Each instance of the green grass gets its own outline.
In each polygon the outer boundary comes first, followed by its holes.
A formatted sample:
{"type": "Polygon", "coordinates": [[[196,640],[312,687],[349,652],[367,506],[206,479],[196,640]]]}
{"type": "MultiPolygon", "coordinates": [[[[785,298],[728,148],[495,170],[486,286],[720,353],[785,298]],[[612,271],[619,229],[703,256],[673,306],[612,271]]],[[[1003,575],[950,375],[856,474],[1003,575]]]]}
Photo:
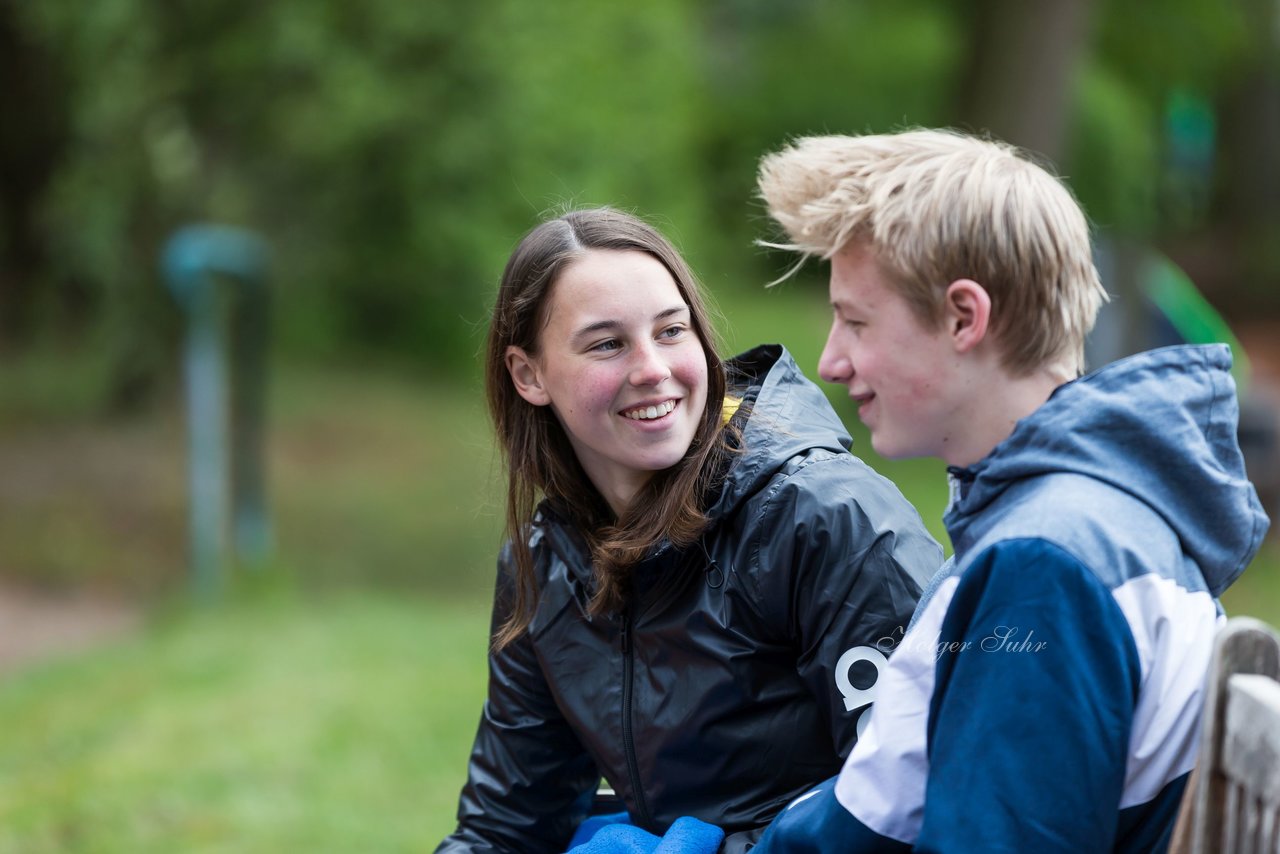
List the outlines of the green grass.
{"type": "Polygon", "coordinates": [[[487,606],[371,595],[307,598],[292,596],[169,621],[128,642],[81,658],[24,671],[0,685],[0,852],[240,852],[429,850],[450,830],[483,692],[487,606]]]}

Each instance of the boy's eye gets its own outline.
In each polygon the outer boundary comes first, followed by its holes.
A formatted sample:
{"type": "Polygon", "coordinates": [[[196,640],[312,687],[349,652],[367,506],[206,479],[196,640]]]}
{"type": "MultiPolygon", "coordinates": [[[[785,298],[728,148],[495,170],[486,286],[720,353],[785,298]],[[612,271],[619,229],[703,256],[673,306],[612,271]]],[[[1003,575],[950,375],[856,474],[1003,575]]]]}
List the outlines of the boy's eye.
{"type": "Polygon", "coordinates": [[[858,329],[865,325],[863,321],[846,317],[839,314],[834,315],[839,323],[847,327],[853,329],[858,329]]]}
{"type": "Polygon", "coordinates": [[[589,348],[591,351],[606,352],[618,349],[621,345],[617,339],[608,339],[594,345],[589,348]]]}

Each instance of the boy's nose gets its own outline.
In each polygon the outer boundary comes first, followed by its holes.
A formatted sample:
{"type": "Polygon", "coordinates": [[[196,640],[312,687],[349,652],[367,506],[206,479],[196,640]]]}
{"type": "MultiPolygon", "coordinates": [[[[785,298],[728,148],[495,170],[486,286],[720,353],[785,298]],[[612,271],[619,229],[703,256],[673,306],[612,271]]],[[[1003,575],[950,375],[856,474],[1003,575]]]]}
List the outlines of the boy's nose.
{"type": "Polygon", "coordinates": [[[830,335],[819,359],[818,372],[823,381],[842,384],[847,383],[852,376],[853,370],[851,361],[834,347],[830,335]]]}

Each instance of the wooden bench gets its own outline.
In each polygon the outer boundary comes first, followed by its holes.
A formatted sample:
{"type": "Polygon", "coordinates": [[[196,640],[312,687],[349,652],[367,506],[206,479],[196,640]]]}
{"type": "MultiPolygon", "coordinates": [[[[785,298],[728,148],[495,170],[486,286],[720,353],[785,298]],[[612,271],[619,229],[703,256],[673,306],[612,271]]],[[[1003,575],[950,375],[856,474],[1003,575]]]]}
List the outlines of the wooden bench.
{"type": "Polygon", "coordinates": [[[1217,639],[1207,685],[1201,743],[1196,768],[1187,785],[1170,849],[1173,854],[1255,854],[1280,854],[1280,639],[1275,630],[1254,618],[1240,617],[1231,619],[1217,639]]]}

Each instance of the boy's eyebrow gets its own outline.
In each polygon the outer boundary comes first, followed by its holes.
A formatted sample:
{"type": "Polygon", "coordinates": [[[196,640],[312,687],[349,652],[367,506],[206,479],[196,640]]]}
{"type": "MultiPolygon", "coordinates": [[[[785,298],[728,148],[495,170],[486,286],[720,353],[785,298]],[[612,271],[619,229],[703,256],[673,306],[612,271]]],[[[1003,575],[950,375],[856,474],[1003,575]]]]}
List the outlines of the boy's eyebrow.
{"type": "Polygon", "coordinates": [[[864,304],[850,303],[849,301],[840,299],[832,299],[829,304],[833,311],[850,311],[858,313],[863,313],[874,307],[864,304]]]}
{"type": "MultiPolygon", "coordinates": [[[[570,339],[575,341],[598,332],[620,329],[622,325],[619,321],[612,319],[606,319],[587,324],[574,332],[570,339]]],[[[670,307],[658,313],[652,318],[653,322],[664,320],[676,315],[689,312],[689,307],[683,303],[679,305],[670,307]]]]}

